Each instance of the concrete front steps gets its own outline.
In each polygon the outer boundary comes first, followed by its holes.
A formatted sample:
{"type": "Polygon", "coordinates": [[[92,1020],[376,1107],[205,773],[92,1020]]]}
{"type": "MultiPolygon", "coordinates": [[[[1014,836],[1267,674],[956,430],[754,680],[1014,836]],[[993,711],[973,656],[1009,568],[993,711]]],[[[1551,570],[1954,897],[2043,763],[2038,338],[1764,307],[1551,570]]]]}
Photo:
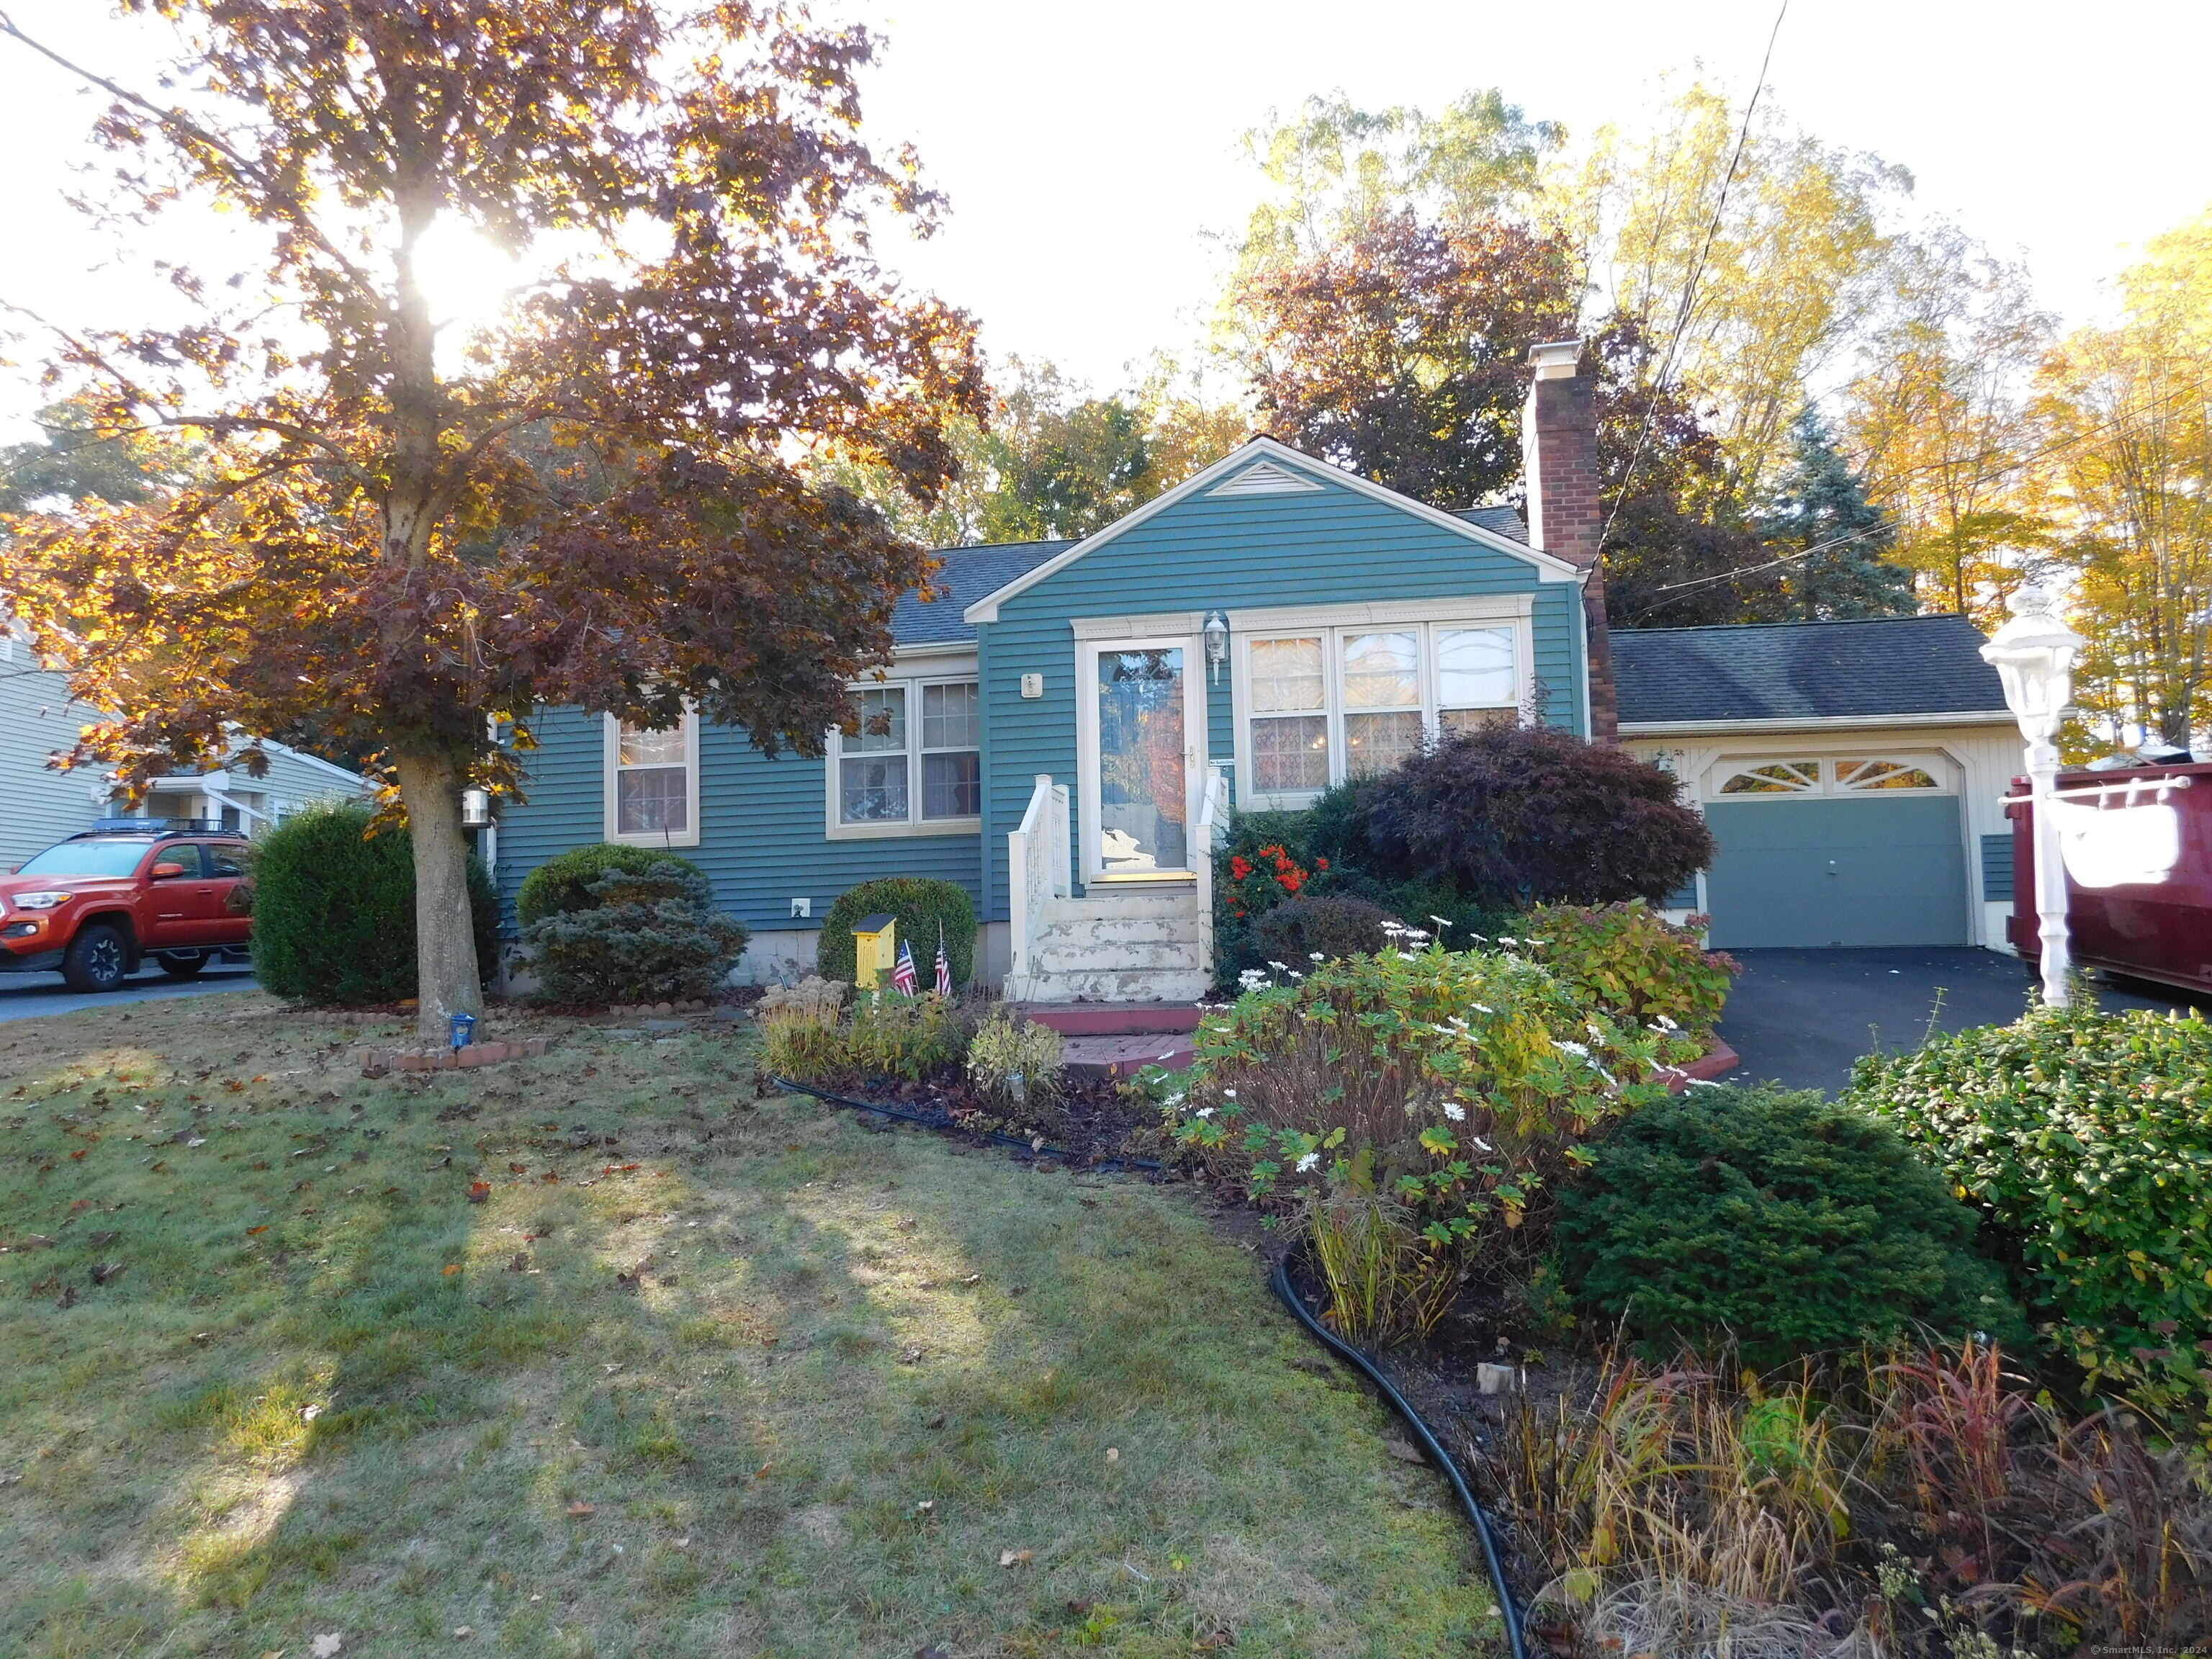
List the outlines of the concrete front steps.
{"type": "Polygon", "coordinates": [[[1211,918],[1200,911],[1194,884],[1178,884],[1157,888],[1095,889],[1087,896],[1048,898],[1036,925],[1021,971],[1008,975],[1005,994],[1009,1001],[1029,1003],[1194,1003],[1211,988],[1211,918]]]}
{"type": "Polygon", "coordinates": [[[1146,1002],[1108,1005],[1095,1003],[1025,1004],[1013,1011],[1023,1017],[1062,1032],[1065,1062],[1079,1076],[1127,1076],[1150,1064],[1176,1072],[1188,1067],[1195,1059],[1192,1036],[1203,1013],[1194,1003],[1146,1002]]]}

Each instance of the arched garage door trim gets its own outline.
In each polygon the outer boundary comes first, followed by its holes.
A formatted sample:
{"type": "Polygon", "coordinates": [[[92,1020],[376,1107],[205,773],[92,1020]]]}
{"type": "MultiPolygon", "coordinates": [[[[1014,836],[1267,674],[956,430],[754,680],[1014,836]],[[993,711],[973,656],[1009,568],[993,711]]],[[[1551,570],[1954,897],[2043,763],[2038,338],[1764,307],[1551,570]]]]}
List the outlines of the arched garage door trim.
{"type": "Polygon", "coordinates": [[[1941,754],[1860,751],[1841,756],[1779,753],[1729,757],[1711,766],[1705,810],[1719,848],[1705,884],[1712,943],[1717,948],[1957,945],[1970,942],[1965,851],[1956,765],[1941,754]]]}

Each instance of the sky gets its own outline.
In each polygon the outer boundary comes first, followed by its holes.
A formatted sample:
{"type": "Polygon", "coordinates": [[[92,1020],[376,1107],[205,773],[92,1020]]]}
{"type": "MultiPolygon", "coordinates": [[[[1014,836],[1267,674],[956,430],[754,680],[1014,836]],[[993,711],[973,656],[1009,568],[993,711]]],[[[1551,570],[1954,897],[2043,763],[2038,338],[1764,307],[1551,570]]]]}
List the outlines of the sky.
{"type": "MultiPolygon", "coordinates": [[[[884,60],[865,82],[868,131],[881,143],[911,140],[953,211],[935,238],[884,246],[885,262],[980,317],[989,351],[1048,360],[1103,391],[1127,382],[1156,349],[1188,354],[1199,337],[1230,236],[1259,194],[1240,137],[1311,94],[1342,90],[1356,105],[1439,107],[1466,89],[1495,85],[1533,118],[1563,122],[1572,141],[1607,123],[1638,125],[1659,94],[1660,76],[1699,74],[1741,100],[1750,91],[1777,12],[1774,0],[1595,0],[1227,3],[1223,0],[1121,0],[1113,6],[1024,0],[817,0],[823,13],[870,23],[886,38],[884,60]]],[[[1915,173],[1917,211],[1954,218],[2002,254],[2027,261],[2043,304],[2070,323],[2094,318],[2133,246],[2212,204],[2212,151],[2202,137],[2203,65],[2212,59],[2212,4],[2106,0],[2091,12],[2029,0],[1791,0],[1774,45],[1767,92],[1797,123],[1834,145],[1875,152],[1915,173]]],[[[155,260],[204,233],[180,227],[120,236],[93,230],[63,202],[90,154],[82,137],[97,105],[18,45],[0,44],[0,221],[10,232],[0,266],[0,300],[60,320],[128,325],[166,308],[155,260]]],[[[100,0],[10,0],[17,24],[123,79],[146,80],[153,60],[146,27],[112,21],[100,0]]],[[[0,435],[16,436],[35,401],[36,340],[20,339],[0,373],[0,435]]]]}

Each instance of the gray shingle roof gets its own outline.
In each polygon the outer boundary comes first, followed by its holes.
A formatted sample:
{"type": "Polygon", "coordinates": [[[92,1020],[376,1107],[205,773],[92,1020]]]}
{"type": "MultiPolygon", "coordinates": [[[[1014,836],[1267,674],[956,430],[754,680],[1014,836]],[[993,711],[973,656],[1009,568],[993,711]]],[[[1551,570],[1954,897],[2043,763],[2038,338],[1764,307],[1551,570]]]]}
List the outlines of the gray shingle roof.
{"type": "Polygon", "coordinates": [[[1523,545],[1530,544],[1526,524],[1520,512],[1509,506],[1473,507],[1458,510],[1455,515],[1486,530],[1503,535],[1523,545]]]}
{"type": "Polygon", "coordinates": [[[1984,638],[1969,619],[1954,614],[1893,618],[1614,631],[1611,636],[1622,723],[1657,723],[2003,712],[2006,707],[1998,675],[1978,654],[1984,638]]]}
{"type": "Polygon", "coordinates": [[[940,597],[925,604],[910,590],[896,603],[892,624],[894,640],[899,646],[975,641],[977,631],[961,615],[966,607],[1030,570],[1073,544],[1066,539],[959,547],[936,550],[944,565],[933,580],[940,597]]]}

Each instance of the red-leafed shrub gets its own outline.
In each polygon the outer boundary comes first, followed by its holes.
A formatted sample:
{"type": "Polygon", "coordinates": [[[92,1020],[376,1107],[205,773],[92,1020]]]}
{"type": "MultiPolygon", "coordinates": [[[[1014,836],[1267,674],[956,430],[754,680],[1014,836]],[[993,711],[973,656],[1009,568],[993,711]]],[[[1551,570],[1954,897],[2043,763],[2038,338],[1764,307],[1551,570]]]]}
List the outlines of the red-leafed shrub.
{"type": "Polygon", "coordinates": [[[1491,908],[1506,908],[1538,902],[1607,903],[1639,896],[1660,901],[1712,861],[1715,843],[1700,815],[1678,800],[1675,778],[1619,748],[1591,744],[1557,727],[1521,726],[1486,729],[1455,736],[1368,784],[1359,803],[1359,830],[1374,872],[1389,879],[1438,884],[1491,908]]]}

